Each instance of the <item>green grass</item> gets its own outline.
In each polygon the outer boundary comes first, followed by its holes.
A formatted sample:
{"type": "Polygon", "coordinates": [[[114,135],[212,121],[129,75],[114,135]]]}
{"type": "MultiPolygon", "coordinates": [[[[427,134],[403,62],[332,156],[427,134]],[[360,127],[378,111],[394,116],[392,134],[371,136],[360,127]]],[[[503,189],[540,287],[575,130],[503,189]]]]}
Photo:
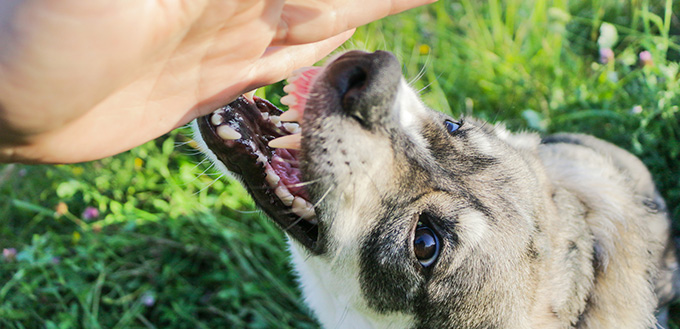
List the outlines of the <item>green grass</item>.
{"type": "MultiPolygon", "coordinates": [[[[317,328],[302,303],[287,262],[285,240],[276,227],[256,212],[253,203],[238,184],[214,174],[188,143],[188,131],[175,132],[121,155],[90,163],[65,166],[2,165],[0,171],[0,248],[17,248],[16,260],[0,259],[0,328],[317,328]],[[86,220],[82,214],[88,206],[98,209],[99,217],[86,220]]],[[[680,78],[678,71],[680,56],[680,31],[679,4],[668,1],[549,1],[493,0],[482,3],[466,0],[458,2],[445,1],[361,28],[347,47],[372,50],[383,49],[395,52],[402,61],[406,78],[420,77],[412,83],[430,107],[456,114],[470,114],[492,121],[505,121],[511,129],[530,129],[545,133],[575,130],[608,139],[638,155],[649,166],[678,226],[680,222],[680,78]],[[612,23],[619,36],[613,47],[615,61],[599,64],[598,39],[602,22],[612,23]],[[643,66],[638,59],[640,51],[650,51],[654,64],[643,66]]],[[[258,92],[277,103],[283,87],[279,83],[258,92]]],[[[672,328],[679,328],[680,314],[674,314],[672,328]]]]}

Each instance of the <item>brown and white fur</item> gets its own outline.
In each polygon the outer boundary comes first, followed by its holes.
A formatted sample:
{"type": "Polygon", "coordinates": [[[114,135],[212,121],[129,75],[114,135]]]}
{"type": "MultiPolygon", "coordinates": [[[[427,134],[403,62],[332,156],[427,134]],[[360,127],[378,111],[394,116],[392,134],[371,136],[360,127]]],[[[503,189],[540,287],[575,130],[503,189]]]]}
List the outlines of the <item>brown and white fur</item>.
{"type": "MultiPolygon", "coordinates": [[[[677,263],[666,207],[644,165],[633,155],[609,143],[587,135],[563,134],[542,138],[533,132],[511,133],[501,125],[493,125],[470,118],[453,118],[425,107],[403,79],[399,62],[389,53],[350,52],[328,63],[312,84],[304,112],[299,164],[316,218],[304,225],[315,225],[316,235],[299,238],[303,233],[291,234],[290,248],[304,298],[324,328],[656,328],[655,311],[672,301],[677,295],[677,263]],[[431,263],[424,262],[414,232],[423,232],[436,242],[436,257],[431,263]]],[[[257,201],[274,220],[287,209],[264,204],[255,188],[249,187],[257,201]]],[[[215,162],[226,162],[219,147],[203,141],[204,150],[215,162]]],[[[197,123],[197,139],[204,140],[210,123],[197,123]]]]}

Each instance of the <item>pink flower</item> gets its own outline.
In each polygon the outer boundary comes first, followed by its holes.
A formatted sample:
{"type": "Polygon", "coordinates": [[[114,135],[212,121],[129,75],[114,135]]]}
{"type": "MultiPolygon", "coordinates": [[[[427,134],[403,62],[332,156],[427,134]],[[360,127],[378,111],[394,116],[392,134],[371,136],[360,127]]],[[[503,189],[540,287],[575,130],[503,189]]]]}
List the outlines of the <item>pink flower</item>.
{"type": "Polygon", "coordinates": [[[599,50],[600,60],[599,60],[601,64],[606,64],[613,60],[614,58],[614,53],[612,49],[608,48],[600,48],[599,50]]]}
{"type": "Polygon", "coordinates": [[[155,303],[155,298],[153,294],[148,292],[145,292],[141,297],[141,301],[145,306],[150,307],[154,305],[155,303]]]}
{"type": "Polygon", "coordinates": [[[651,53],[648,51],[641,51],[639,55],[640,62],[642,65],[643,66],[651,66],[653,65],[653,61],[651,53]]]}
{"type": "Polygon", "coordinates": [[[98,216],[99,218],[99,212],[97,208],[93,207],[88,207],[83,211],[82,215],[83,219],[87,221],[94,219],[96,219],[98,216]]]}
{"type": "Polygon", "coordinates": [[[6,261],[10,262],[16,260],[17,250],[14,248],[7,248],[3,249],[3,256],[6,261]]]}

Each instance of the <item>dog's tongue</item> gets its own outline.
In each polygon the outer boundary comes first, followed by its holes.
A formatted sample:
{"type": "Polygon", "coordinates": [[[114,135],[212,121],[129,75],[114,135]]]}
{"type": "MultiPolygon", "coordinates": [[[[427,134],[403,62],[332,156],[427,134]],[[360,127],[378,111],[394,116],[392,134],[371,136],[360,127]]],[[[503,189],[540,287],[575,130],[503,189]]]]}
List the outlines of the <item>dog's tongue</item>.
{"type": "Polygon", "coordinates": [[[293,74],[287,80],[288,84],[282,89],[288,94],[281,98],[281,103],[288,106],[290,108],[281,117],[281,121],[295,121],[301,123],[302,117],[311,87],[315,79],[323,69],[320,67],[304,67],[293,72],[293,74]]]}

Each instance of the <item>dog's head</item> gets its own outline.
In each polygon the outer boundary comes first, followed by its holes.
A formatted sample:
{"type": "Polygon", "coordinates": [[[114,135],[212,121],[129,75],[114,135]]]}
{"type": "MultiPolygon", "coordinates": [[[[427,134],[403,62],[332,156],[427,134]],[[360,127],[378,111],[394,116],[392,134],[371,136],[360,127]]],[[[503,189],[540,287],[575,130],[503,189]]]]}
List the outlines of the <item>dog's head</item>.
{"type": "Polygon", "coordinates": [[[297,99],[302,135],[299,151],[271,148],[270,141],[298,129],[295,125],[279,124],[279,111],[265,101],[241,98],[213,115],[198,119],[198,129],[212,159],[238,174],[260,207],[292,237],[294,258],[309,304],[327,325],[336,325],[340,321],[356,321],[368,324],[427,327],[512,327],[524,322],[531,300],[538,250],[534,237],[538,229],[534,219],[544,206],[544,184],[534,156],[538,138],[531,134],[510,135],[504,128],[465,118],[454,118],[425,107],[402,77],[400,64],[392,54],[385,52],[368,53],[353,51],[344,54],[310,74],[300,73],[303,80],[288,88],[297,99]]]}

